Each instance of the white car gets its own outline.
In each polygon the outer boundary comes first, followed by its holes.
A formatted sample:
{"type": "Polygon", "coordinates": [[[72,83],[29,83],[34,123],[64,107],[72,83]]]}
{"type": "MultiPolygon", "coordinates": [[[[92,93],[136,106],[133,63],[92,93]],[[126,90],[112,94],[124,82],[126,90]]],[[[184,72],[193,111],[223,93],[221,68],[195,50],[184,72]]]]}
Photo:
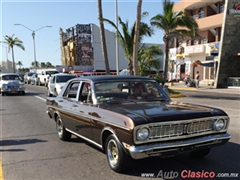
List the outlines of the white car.
{"type": "Polygon", "coordinates": [[[48,96],[50,97],[54,95],[54,96],[58,96],[58,95],[68,80],[75,78],[76,78],[76,75],[74,74],[55,74],[51,76],[49,81],[48,84],[47,89],[48,87],[48,96]]]}
{"type": "Polygon", "coordinates": [[[2,95],[3,96],[12,93],[16,93],[20,94],[25,95],[25,90],[24,83],[22,83],[20,78],[18,74],[14,73],[3,73],[5,74],[0,74],[0,92],[2,95]]]}

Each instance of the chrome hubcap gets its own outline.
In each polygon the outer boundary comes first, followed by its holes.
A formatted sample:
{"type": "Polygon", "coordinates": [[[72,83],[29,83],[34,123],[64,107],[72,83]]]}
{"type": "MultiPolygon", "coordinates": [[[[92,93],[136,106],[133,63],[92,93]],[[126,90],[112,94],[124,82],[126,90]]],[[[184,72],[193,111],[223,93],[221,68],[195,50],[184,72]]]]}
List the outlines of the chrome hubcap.
{"type": "Polygon", "coordinates": [[[63,128],[62,121],[59,119],[57,122],[57,128],[58,134],[61,138],[63,132],[63,128]]]}
{"type": "Polygon", "coordinates": [[[116,166],[116,165],[118,161],[118,150],[116,142],[114,140],[110,140],[108,143],[107,148],[108,158],[111,166],[116,166]]]}

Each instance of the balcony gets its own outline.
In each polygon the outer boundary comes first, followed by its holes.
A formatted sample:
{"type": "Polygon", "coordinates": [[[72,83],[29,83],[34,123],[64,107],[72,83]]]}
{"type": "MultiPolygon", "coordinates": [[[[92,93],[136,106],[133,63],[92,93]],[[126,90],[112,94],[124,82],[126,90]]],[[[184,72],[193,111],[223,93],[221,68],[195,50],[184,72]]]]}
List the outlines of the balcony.
{"type": "Polygon", "coordinates": [[[174,8],[174,12],[178,12],[184,9],[189,10],[197,9],[205,6],[210,6],[208,5],[214,4],[220,1],[221,0],[213,0],[209,1],[203,0],[182,0],[179,2],[175,3],[174,8]]]}
{"type": "Polygon", "coordinates": [[[222,27],[223,21],[223,13],[219,14],[218,14],[210,16],[204,18],[196,19],[197,24],[198,22],[199,29],[200,31],[212,29],[218,27],[222,27]]]}

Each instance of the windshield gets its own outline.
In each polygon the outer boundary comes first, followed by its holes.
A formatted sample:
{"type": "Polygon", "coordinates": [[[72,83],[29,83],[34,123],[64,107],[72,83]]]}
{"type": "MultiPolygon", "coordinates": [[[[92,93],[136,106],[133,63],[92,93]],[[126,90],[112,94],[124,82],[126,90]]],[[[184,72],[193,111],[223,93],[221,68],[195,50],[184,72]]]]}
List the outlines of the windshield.
{"type": "Polygon", "coordinates": [[[160,85],[155,82],[151,81],[142,81],[130,80],[128,81],[112,81],[95,83],[94,85],[95,89],[96,97],[100,102],[103,101],[119,100],[132,101],[156,101],[169,100],[169,98],[167,95],[160,86],[160,85]]]}
{"type": "Polygon", "coordinates": [[[3,77],[2,75],[2,80],[20,80],[18,75],[4,75],[3,77]]]}
{"type": "Polygon", "coordinates": [[[46,73],[47,75],[52,74],[56,74],[60,72],[57,71],[46,71],[46,73]]]}
{"type": "Polygon", "coordinates": [[[36,73],[28,73],[28,76],[31,76],[36,73]]]}
{"type": "Polygon", "coordinates": [[[67,75],[65,76],[56,76],[56,83],[59,83],[66,82],[71,79],[75,78],[75,76],[71,75],[72,76],[67,75]]]}

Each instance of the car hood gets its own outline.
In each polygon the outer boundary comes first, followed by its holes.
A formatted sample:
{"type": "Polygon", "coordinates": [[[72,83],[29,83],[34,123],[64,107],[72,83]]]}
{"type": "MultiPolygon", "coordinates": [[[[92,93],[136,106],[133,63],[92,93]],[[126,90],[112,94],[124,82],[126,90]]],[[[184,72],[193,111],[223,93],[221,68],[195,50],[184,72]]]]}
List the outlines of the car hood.
{"type": "Polygon", "coordinates": [[[22,81],[18,80],[10,80],[8,81],[2,81],[1,84],[13,85],[13,86],[21,84],[24,84],[20,82],[22,81]]]}
{"type": "Polygon", "coordinates": [[[147,102],[141,103],[137,102],[139,103],[133,103],[110,105],[106,108],[111,111],[119,113],[125,115],[129,117],[134,121],[135,125],[150,123],[169,121],[187,120],[201,118],[216,116],[226,116],[226,113],[219,109],[210,107],[192,104],[187,103],[173,102],[167,102],[163,103],[155,102],[145,103],[147,102]]]}

